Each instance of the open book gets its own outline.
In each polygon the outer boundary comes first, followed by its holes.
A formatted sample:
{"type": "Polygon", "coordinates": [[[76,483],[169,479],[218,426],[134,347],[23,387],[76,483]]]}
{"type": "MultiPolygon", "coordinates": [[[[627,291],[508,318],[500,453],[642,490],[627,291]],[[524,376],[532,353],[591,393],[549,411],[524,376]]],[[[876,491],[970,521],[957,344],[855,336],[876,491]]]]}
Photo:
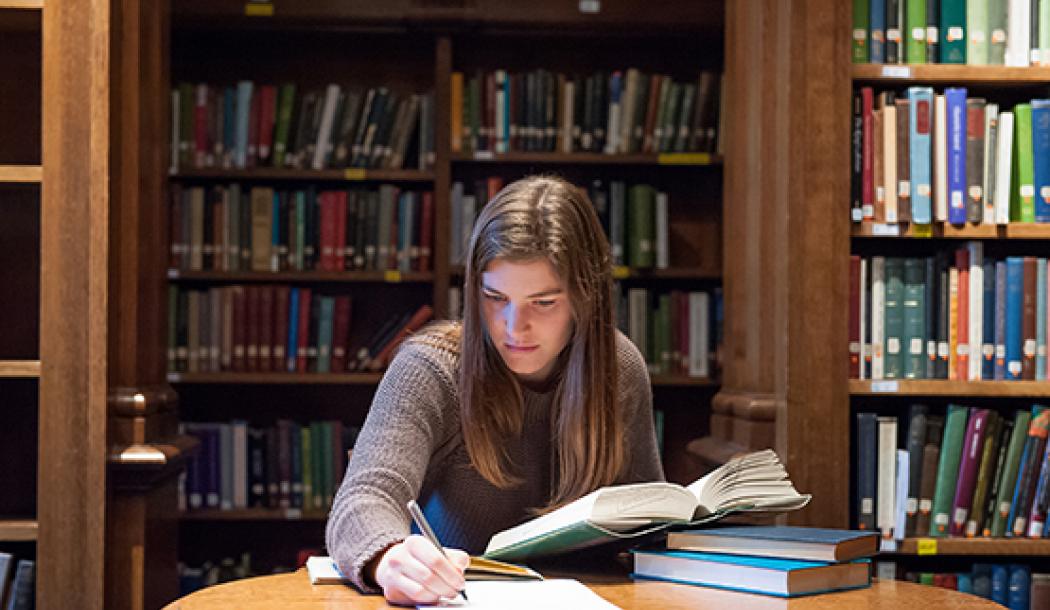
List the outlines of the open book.
{"type": "Polygon", "coordinates": [[[802,508],[812,497],[796,491],[777,455],[770,449],[735,457],[687,487],[665,482],[641,483],[601,488],[563,507],[522,524],[495,534],[489,542],[484,557],[495,559],[519,561],[533,557],[553,555],[597,545],[611,540],[638,537],[676,525],[693,527],[719,519],[734,512],[757,511],[784,511],[802,508]]]}

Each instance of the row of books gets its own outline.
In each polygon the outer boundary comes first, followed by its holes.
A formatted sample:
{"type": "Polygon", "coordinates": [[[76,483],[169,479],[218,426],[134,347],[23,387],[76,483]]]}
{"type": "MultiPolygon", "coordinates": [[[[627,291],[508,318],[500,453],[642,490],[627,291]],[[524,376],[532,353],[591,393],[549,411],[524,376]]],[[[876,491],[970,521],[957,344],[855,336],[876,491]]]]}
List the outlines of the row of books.
{"type": "Polygon", "coordinates": [[[432,306],[425,304],[417,308],[398,306],[359,342],[351,343],[351,297],[347,295],[326,295],[314,292],[311,288],[282,285],[231,285],[199,290],[169,286],[168,367],[171,372],[263,372],[334,373],[383,370],[404,338],[424,325],[433,315],[432,306]]]}
{"type": "MultiPolygon", "coordinates": [[[[971,570],[967,572],[905,572],[904,580],[921,584],[936,586],[971,594],[1000,604],[1012,610],[1036,610],[1050,607],[1050,574],[1042,573],[1032,573],[1030,566],[1022,564],[974,563],[971,570]]],[[[895,577],[897,570],[896,562],[888,561],[877,561],[877,577],[891,579],[895,577]]]]}
{"type": "Polygon", "coordinates": [[[461,72],[453,72],[451,80],[452,123],[451,146],[454,153],[533,151],[569,153],[584,152],[611,154],[677,152],[714,152],[717,148],[721,74],[704,70],[695,81],[677,83],[671,75],[645,74],[634,67],[625,70],[597,71],[587,75],[557,73],[543,69],[516,73],[500,69],[487,72],[478,71],[468,76],[461,72]]]}
{"type": "MultiPolygon", "coordinates": [[[[177,572],[179,580],[179,596],[183,597],[205,587],[250,577],[261,574],[252,565],[252,557],[250,552],[243,552],[237,560],[228,556],[217,561],[207,560],[195,565],[180,560],[177,565],[177,572]]],[[[289,566],[274,572],[287,572],[293,569],[289,566]]]]}
{"type": "Polygon", "coordinates": [[[170,264],[173,269],[229,271],[377,270],[428,271],[431,267],[434,204],[432,193],[408,190],[386,184],[370,189],[318,190],[314,187],[292,190],[245,186],[234,182],[227,186],[201,187],[183,187],[177,184],[172,187],[170,264]]]}
{"type": "MultiPolygon", "coordinates": [[[[597,178],[586,187],[601,222],[606,237],[609,241],[613,265],[637,268],[668,268],[671,264],[669,241],[669,196],[648,184],[629,184],[620,180],[606,181],[597,178]]],[[[463,264],[473,225],[481,209],[504,186],[500,177],[489,177],[472,183],[454,182],[451,193],[450,246],[450,265],[463,264]]]]}
{"type": "Polygon", "coordinates": [[[235,510],[255,507],[312,510],[327,510],[341,481],[359,429],[336,420],[301,423],[280,418],[270,427],[255,427],[242,420],[221,423],[181,422],[182,432],[197,437],[200,443],[198,451],[189,460],[181,487],[180,510],[212,509],[235,510]]]}
{"type": "Polygon", "coordinates": [[[658,294],[646,288],[628,288],[623,302],[619,306],[618,312],[623,312],[626,318],[625,334],[635,345],[645,359],[651,374],[673,375],[677,374],[703,378],[711,376],[712,342],[714,338],[711,296],[708,292],[675,290],[658,294]]]}
{"type": "Polygon", "coordinates": [[[1050,24],[1044,19],[1047,12],[1046,0],[853,0],[852,62],[857,63],[919,64],[928,63],[1024,66],[1050,64],[1050,24]]]}
{"type": "Polygon", "coordinates": [[[890,90],[876,94],[871,87],[862,87],[854,94],[851,183],[851,216],[853,221],[872,220],[881,223],[912,222],[926,225],[933,221],[955,224],[1006,224],[1010,222],[1050,222],[1050,100],[1035,99],[1008,109],[978,97],[968,97],[964,87],[948,87],[939,95],[930,87],[915,86],[902,95],[890,90]]]}
{"type": "Polygon", "coordinates": [[[9,610],[32,610],[35,605],[35,561],[30,559],[17,559],[9,553],[0,552],[0,607],[9,610]]]}
{"type": "Polygon", "coordinates": [[[432,93],[404,93],[381,87],[348,86],[332,83],[319,90],[303,90],[294,83],[275,85],[243,80],[231,85],[181,82],[172,91],[172,174],[186,168],[244,168],[265,167],[321,170],[328,168],[430,168],[434,162],[434,97],[432,93]]]}
{"type": "Polygon", "coordinates": [[[859,528],[871,530],[878,528],[883,537],[883,550],[895,550],[895,542],[911,536],[954,537],[1048,537],[1047,513],[1050,502],[1050,453],[1046,453],[1050,411],[1039,405],[1004,416],[991,409],[949,405],[944,416],[934,414],[927,405],[916,404],[911,406],[907,421],[899,426],[897,417],[865,412],[857,413],[857,511],[859,528]],[[897,434],[906,425],[905,434],[897,434]]]}
{"type": "Polygon", "coordinates": [[[983,256],[983,242],[971,241],[964,247],[922,258],[914,257],[850,256],[849,356],[851,377],[865,379],[1050,380],[1050,362],[1047,358],[1048,301],[1047,258],[1011,256],[1001,260],[983,256]]]}

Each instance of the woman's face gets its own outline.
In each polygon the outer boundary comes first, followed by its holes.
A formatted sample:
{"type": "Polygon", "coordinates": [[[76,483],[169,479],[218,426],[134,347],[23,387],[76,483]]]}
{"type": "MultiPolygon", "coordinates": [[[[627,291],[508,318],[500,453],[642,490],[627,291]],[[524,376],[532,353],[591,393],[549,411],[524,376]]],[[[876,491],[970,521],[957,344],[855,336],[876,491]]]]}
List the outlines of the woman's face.
{"type": "Polygon", "coordinates": [[[543,382],[550,375],[558,356],[571,338],[573,313],[566,285],[547,260],[539,259],[526,262],[517,262],[495,259],[482,271],[481,308],[489,336],[509,369],[522,380],[528,382],[543,382]]]}

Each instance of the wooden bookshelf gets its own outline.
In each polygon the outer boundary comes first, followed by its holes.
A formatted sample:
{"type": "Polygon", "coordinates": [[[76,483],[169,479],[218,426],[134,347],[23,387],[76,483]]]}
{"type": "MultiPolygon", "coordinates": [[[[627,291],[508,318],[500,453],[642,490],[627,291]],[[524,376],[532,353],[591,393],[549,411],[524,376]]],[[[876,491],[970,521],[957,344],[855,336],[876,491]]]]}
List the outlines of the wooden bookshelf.
{"type": "Polygon", "coordinates": [[[0,519],[0,542],[36,542],[38,534],[38,522],[33,519],[0,519]]]}
{"type": "Polygon", "coordinates": [[[985,556],[1050,556],[1050,539],[1004,538],[907,538],[902,541],[898,551],[893,554],[906,555],[962,555],[985,556]]]}
{"type": "Polygon", "coordinates": [[[401,272],[396,270],[378,271],[304,271],[270,272],[242,271],[233,272],[213,271],[185,271],[177,269],[168,269],[167,276],[170,281],[183,282],[236,283],[240,282],[263,283],[288,283],[292,282],[311,283],[428,283],[434,281],[434,274],[430,272],[401,272]]]}
{"type": "Polygon", "coordinates": [[[853,64],[851,70],[853,80],[857,82],[882,84],[891,86],[896,83],[967,84],[977,85],[986,84],[1001,86],[1017,85],[1021,86],[1038,85],[1050,82],[1050,67],[1019,67],[942,64],[911,65],[853,64]]]}
{"type": "Polygon", "coordinates": [[[38,378],[40,375],[40,360],[0,360],[0,378],[38,378]]]}
{"type": "Polygon", "coordinates": [[[716,378],[706,377],[693,377],[685,375],[655,375],[651,377],[651,384],[654,386],[660,386],[673,387],[677,386],[690,387],[716,387],[720,385],[720,381],[716,378]]]}
{"type": "Polygon", "coordinates": [[[894,224],[879,224],[866,222],[851,224],[851,236],[857,238],[946,239],[985,240],[1043,240],[1050,239],[1050,224],[1036,223],[1014,223],[1006,225],[972,225],[958,226],[945,223],[936,223],[932,225],[915,225],[910,223],[894,224]]]}
{"type": "Polygon", "coordinates": [[[223,385],[256,384],[278,385],[282,384],[297,385],[376,385],[382,377],[382,373],[318,373],[254,372],[250,373],[228,372],[206,373],[184,373],[168,372],[167,379],[170,384],[196,384],[223,385]]]}
{"type": "Polygon", "coordinates": [[[247,509],[223,510],[193,510],[182,512],[178,517],[183,521],[216,521],[220,522],[241,521],[326,521],[328,517],[328,511],[309,510],[290,508],[251,508],[247,509]]]}
{"type": "Polygon", "coordinates": [[[962,381],[940,380],[884,380],[880,381],[860,380],[849,380],[850,396],[874,396],[889,395],[912,396],[968,397],[1050,397],[1050,382],[1040,381],[962,381]]]}
{"type": "MultiPolygon", "coordinates": [[[[723,277],[720,269],[700,267],[672,267],[664,269],[651,269],[622,267],[613,268],[613,275],[615,279],[668,280],[719,280],[723,277]]],[[[449,268],[450,275],[462,277],[465,271],[463,266],[457,265],[449,268]]]]}
{"type": "Polygon", "coordinates": [[[0,0],[0,10],[7,9],[41,10],[44,5],[44,0],[0,0]]]}
{"type": "Polygon", "coordinates": [[[429,183],[434,181],[434,172],[403,169],[369,169],[357,168],[314,170],[300,170],[277,168],[232,169],[210,168],[202,169],[186,168],[170,176],[174,180],[194,180],[255,181],[342,182],[388,182],[411,183],[429,183]]]}
{"type": "Polygon", "coordinates": [[[0,183],[40,183],[42,176],[42,168],[38,165],[0,165],[0,183]]]}
{"type": "Polygon", "coordinates": [[[449,159],[454,163],[504,164],[597,165],[687,166],[721,166],[723,157],[710,153],[622,154],[581,153],[523,152],[495,153],[483,151],[472,154],[455,153],[449,159]]]}

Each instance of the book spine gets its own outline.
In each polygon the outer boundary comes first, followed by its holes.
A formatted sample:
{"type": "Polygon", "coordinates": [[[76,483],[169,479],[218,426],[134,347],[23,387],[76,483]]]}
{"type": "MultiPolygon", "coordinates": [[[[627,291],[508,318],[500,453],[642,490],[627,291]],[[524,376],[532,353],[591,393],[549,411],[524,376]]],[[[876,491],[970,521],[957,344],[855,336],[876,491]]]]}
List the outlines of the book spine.
{"type": "Polygon", "coordinates": [[[929,87],[911,87],[909,91],[910,132],[908,140],[909,144],[910,174],[911,183],[910,188],[911,214],[913,222],[921,224],[931,223],[931,166],[930,162],[933,90],[929,87]]]}
{"type": "Polygon", "coordinates": [[[947,64],[966,64],[966,0],[941,0],[940,31],[940,63],[947,64]]]}
{"type": "Polygon", "coordinates": [[[965,534],[966,524],[970,514],[979,463],[982,455],[989,412],[985,409],[978,409],[973,412],[969,419],[963,445],[957,482],[952,507],[952,517],[950,531],[952,536],[960,536],[965,534]]]}
{"type": "Polygon", "coordinates": [[[876,486],[877,478],[877,456],[876,415],[872,413],[857,413],[857,451],[856,462],[858,470],[858,499],[857,506],[858,522],[857,527],[863,530],[874,531],[876,526],[875,511],[876,486]]]}
{"type": "Polygon", "coordinates": [[[949,405],[947,413],[936,478],[937,482],[933,502],[929,535],[933,537],[944,537],[948,535],[951,522],[952,505],[954,497],[969,413],[965,406],[949,405]]]}
{"type": "Polygon", "coordinates": [[[993,516],[991,531],[992,537],[1000,537],[1005,535],[1008,527],[1011,510],[1013,504],[1012,498],[1028,435],[1032,412],[1020,410],[1016,413],[1004,463],[1003,470],[996,493],[996,510],[993,516]]]}

